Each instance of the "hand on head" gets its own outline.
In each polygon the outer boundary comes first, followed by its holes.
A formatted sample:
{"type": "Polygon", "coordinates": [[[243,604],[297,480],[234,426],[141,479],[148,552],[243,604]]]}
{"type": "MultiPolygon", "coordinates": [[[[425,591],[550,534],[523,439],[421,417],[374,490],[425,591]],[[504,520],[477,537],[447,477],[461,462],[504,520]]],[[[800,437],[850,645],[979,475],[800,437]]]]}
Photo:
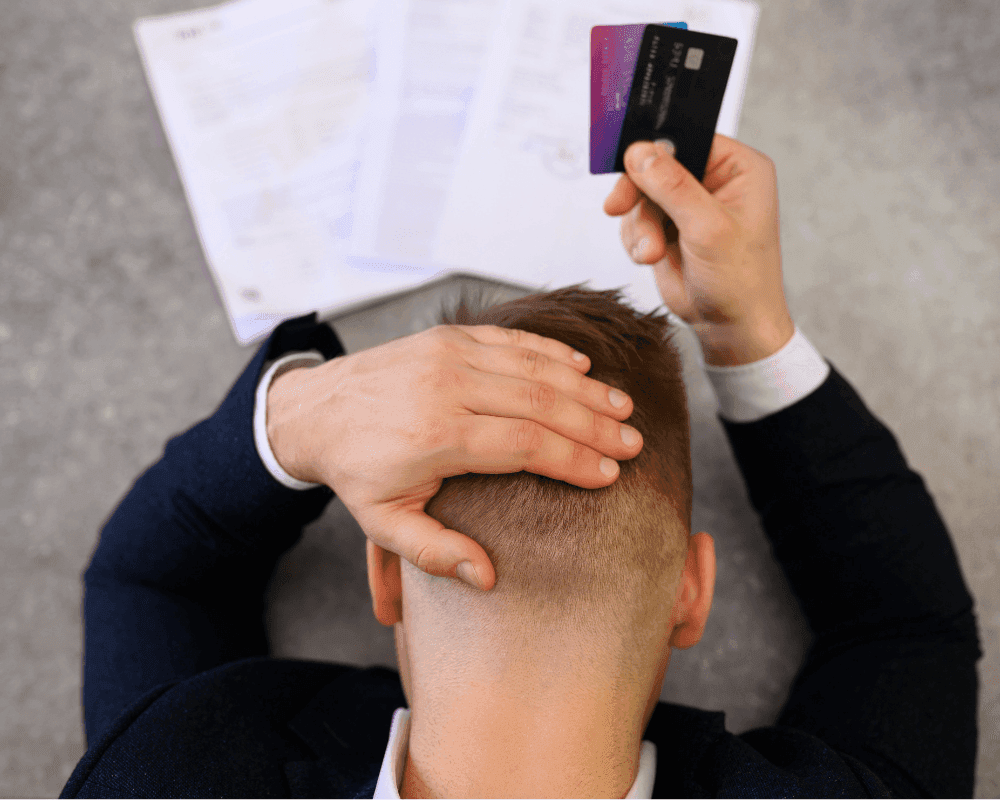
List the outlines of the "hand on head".
{"type": "Polygon", "coordinates": [[[792,337],[794,327],[785,299],[782,280],[776,170],[772,161],[763,154],[731,138],[716,133],[702,184],[664,148],[645,141],[632,144],[625,153],[626,174],[621,177],[604,203],[606,214],[623,217],[620,236],[626,249],[637,263],[652,265],[656,285],[667,307],[694,329],[710,364],[747,363],[774,353],[792,337]]]}
{"type": "Polygon", "coordinates": [[[275,379],[267,394],[267,434],[274,456],[288,475],[307,482],[323,483],[334,490],[374,544],[398,554],[429,575],[459,577],[486,590],[495,584],[495,571],[484,548],[460,532],[451,531],[423,512],[427,503],[439,490],[444,478],[467,473],[497,474],[527,471],[586,488],[599,488],[613,483],[620,473],[616,460],[631,459],[642,450],[642,435],[621,423],[633,413],[632,398],[585,375],[590,368],[589,358],[576,359],[569,345],[528,332],[489,325],[443,325],[310,368],[295,368],[275,379]],[[469,561],[477,575],[456,573],[463,561],[469,561]]]}

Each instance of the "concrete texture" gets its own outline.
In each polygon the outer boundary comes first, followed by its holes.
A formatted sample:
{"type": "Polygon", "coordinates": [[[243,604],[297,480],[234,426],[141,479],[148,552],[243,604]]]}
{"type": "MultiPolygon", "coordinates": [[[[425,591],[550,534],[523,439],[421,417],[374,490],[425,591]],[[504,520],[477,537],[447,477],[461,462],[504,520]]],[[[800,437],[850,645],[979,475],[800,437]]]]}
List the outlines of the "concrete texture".
{"type": "MultiPolygon", "coordinates": [[[[212,412],[252,353],[235,344],[210,283],[193,225],[131,35],[135,17],[196,7],[192,0],[5,0],[0,18],[0,508],[4,535],[0,547],[0,795],[56,796],[83,751],[80,705],[82,628],[80,575],[95,545],[97,531],[138,473],[159,456],[166,439],[212,412]]],[[[739,138],[771,156],[778,167],[786,283],[793,318],[896,434],[911,464],[923,475],[951,531],[976,604],[983,646],[976,797],[1000,795],[1000,545],[996,486],[1000,480],[1000,257],[1000,59],[1000,7],[993,0],[911,3],[900,0],[764,0],[739,138]]],[[[718,422],[708,383],[688,357],[696,492],[693,524],[715,535],[719,566],[714,610],[701,645],[674,655],[662,697],[726,713],[735,733],[773,721],[806,646],[806,628],[764,539],[718,422]]],[[[337,501],[282,563],[272,591],[271,626],[278,655],[395,666],[391,634],[373,618],[365,577],[363,533],[337,501]]],[[[350,352],[426,328],[439,298],[454,281],[342,319],[335,324],[350,352]]]]}

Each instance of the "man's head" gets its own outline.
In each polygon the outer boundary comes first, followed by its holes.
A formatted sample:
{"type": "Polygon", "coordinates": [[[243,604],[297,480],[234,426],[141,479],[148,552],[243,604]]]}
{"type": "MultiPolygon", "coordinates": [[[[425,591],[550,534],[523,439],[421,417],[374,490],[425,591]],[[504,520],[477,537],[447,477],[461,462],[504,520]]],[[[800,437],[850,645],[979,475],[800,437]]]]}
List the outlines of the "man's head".
{"type": "Polygon", "coordinates": [[[655,685],[657,697],[671,646],[688,647],[700,638],[714,586],[714,554],[691,544],[692,487],[689,422],[681,365],[667,316],[640,315],[620,301],[619,291],[590,291],[575,286],[482,309],[463,298],[455,310],[442,316],[442,324],[489,325],[520,329],[562,341],[591,358],[590,377],[628,393],[635,407],[628,423],[641,432],[645,446],[635,458],[620,462],[620,476],[610,487],[588,490],[527,472],[491,475],[470,474],[448,478],[426,507],[427,515],[479,542],[497,571],[494,589],[481,593],[457,579],[432,577],[368,542],[369,580],[379,620],[395,626],[403,681],[411,707],[434,695],[440,704],[448,685],[502,687],[512,701],[536,702],[571,673],[579,688],[615,680],[621,688],[655,685]]]}

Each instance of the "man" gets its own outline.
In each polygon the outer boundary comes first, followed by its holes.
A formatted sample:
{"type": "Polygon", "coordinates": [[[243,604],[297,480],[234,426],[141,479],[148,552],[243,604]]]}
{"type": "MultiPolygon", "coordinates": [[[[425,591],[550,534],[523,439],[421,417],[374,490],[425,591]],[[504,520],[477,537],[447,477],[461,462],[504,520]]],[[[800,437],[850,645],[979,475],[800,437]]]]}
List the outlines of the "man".
{"type": "Polygon", "coordinates": [[[775,172],[765,155],[718,135],[701,185],[660,146],[634,144],[605,211],[625,216],[622,239],[639,263],[651,263],[663,301],[698,335],[725,429],[756,509],[816,637],[776,725],[735,736],[724,729],[724,715],[656,701],[673,647],[691,647],[701,637],[714,588],[714,550],[708,533],[690,534],[690,474],[686,405],[663,319],[637,318],[611,294],[569,289],[531,298],[346,357],[330,328],[307,317],[279,326],[212,417],[169,442],[163,458],[140,477],[107,524],[85,577],[84,708],[88,747],[63,796],[803,796],[971,796],[975,763],[978,636],[972,603],[946,530],[919,476],[909,469],[894,438],[792,323],[782,289],[775,172]],[[394,627],[401,671],[270,659],[262,621],[264,589],[275,564],[337,492],[366,533],[369,583],[378,620],[394,627]],[[576,340],[595,349],[576,360],[576,340]]]}

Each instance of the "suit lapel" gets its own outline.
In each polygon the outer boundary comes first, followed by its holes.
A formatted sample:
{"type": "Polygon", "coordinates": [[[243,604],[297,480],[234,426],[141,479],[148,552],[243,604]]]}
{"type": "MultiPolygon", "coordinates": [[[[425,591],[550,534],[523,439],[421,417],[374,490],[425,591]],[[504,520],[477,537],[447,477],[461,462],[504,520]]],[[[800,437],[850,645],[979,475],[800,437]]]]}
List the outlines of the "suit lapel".
{"type": "Polygon", "coordinates": [[[316,760],[285,763],[285,771],[293,797],[373,797],[388,742],[392,718],[395,708],[407,706],[398,672],[384,667],[358,668],[345,666],[342,673],[313,696],[289,723],[289,727],[316,755],[316,760]]]}

